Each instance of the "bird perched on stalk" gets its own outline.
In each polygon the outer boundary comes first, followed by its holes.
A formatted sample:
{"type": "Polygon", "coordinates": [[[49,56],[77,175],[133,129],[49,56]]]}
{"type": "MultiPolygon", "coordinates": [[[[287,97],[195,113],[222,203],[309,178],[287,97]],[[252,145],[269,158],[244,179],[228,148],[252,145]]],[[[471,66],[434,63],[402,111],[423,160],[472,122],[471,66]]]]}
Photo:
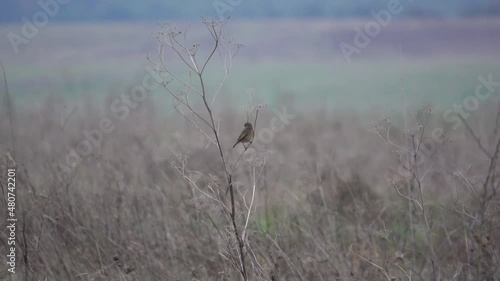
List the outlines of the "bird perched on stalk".
{"type": "Polygon", "coordinates": [[[252,141],[253,141],[254,136],[254,132],[252,124],[247,122],[247,123],[244,124],[244,128],[240,135],[239,136],[236,143],[234,144],[233,149],[239,143],[245,144],[243,143],[249,143],[252,141]]]}

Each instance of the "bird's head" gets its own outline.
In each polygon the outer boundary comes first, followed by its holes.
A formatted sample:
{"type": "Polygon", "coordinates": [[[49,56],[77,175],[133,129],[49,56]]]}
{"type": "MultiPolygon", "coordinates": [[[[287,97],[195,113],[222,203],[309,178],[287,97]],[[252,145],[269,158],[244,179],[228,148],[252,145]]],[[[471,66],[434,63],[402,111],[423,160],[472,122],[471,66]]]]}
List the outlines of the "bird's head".
{"type": "Polygon", "coordinates": [[[244,124],[244,127],[247,128],[252,128],[252,124],[247,122],[247,123],[244,124]]]}

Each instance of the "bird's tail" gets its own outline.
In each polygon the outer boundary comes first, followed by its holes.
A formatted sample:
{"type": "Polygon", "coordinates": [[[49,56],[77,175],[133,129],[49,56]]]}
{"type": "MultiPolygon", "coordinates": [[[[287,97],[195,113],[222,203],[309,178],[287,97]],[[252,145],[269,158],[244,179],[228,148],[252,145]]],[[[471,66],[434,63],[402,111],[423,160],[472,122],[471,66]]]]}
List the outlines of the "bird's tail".
{"type": "Polygon", "coordinates": [[[233,148],[235,148],[235,146],[240,142],[238,142],[234,144],[233,148]]]}

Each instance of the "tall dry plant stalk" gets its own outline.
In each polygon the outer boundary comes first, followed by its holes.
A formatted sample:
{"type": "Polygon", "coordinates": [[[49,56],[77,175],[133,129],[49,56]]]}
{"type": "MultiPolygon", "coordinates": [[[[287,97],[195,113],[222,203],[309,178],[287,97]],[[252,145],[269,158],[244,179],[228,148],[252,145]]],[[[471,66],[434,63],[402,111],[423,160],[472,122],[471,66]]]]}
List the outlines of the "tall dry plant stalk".
{"type": "MultiPolygon", "coordinates": [[[[228,76],[232,66],[233,60],[242,45],[234,43],[232,38],[224,32],[224,27],[228,20],[221,22],[204,18],[203,23],[210,35],[213,44],[206,58],[202,59],[201,44],[189,45],[187,36],[188,28],[182,29],[176,25],[166,23],[156,37],[159,43],[158,54],[158,59],[154,60],[148,55],[148,60],[155,66],[158,74],[166,78],[162,86],[173,99],[175,103],[175,110],[199,131],[203,137],[216,147],[221,161],[226,184],[226,188],[213,188],[212,184],[217,184],[216,180],[202,187],[197,181],[201,178],[210,179],[209,175],[189,170],[186,160],[180,165],[174,164],[176,170],[193,189],[194,207],[205,213],[225,244],[225,248],[220,253],[239,273],[244,281],[249,279],[248,259],[248,233],[249,221],[254,205],[256,184],[263,170],[264,163],[254,164],[249,163],[252,171],[250,177],[252,182],[250,202],[247,202],[245,194],[235,187],[234,177],[237,170],[237,165],[250,145],[245,147],[235,162],[231,165],[228,160],[227,152],[223,148],[219,126],[222,121],[216,115],[214,108],[222,87],[228,76]],[[205,79],[207,67],[217,53],[221,59],[224,70],[224,76],[217,89],[211,96],[208,91],[205,79]],[[232,239],[226,235],[217,219],[217,215],[210,214],[205,210],[201,209],[196,199],[195,192],[199,192],[223,213],[231,226],[232,239]],[[174,71],[174,65],[165,61],[168,51],[186,68],[188,78],[184,78],[174,71]],[[228,189],[230,198],[229,207],[224,201],[224,195],[228,189]],[[201,101],[202,106],[200,110],[196,103],[201,101]],[[241,212],[244,219],[239,218],[241,212]],[[239,197],[241,202],[237,202],[239,197]]],[[[260,106],[250,106],[247,115],[254,114],[254,131],[256,128],[260,106]]],[[[185,160],[185,154],[178,158],[185,160]]]]}
{"type": "MultiPolygon", "coordinates": [[[[406,130],[400,130],[390,120],[385,119],[376,126],[377,132],[391,149],[397,158],[397,162],[408,175],[404,180],[391,182],[398,195],[409,203],[408,216],[412,240],[401,248],[401,252],[411,252],[406,268],[398,265],[399,269],[411,280],[411,276],[416,275],[427,280],[442,280],[447,270],[439,252],[444,248],[443,241],[437,242],[435,237],[439,237],[439,232],[443,231],[449,240],[457,229],[448,229],[448,225],[441,225],[436,222],[438,213],[428,200],[424,193],[433,193],[426,189],[425,179],[432,169],[437,169],[440,164],[438,160],[438,155],[427,156],[423,154],[424,136],[429,129],[427,121],[431,119],[432,110],[427,108],[411,112],[409,125],[406,130]],[[425,248],[420,247],[417,235],[426,237],[425,248]],[[419,266],[417,260],[419,256],[423,257],[423,261],[419,266]]],[[[470,193],[460,196],[456,201],[455,206],[441,203],[441,212],[452,212],[458,217],[464,232],[464,241],[455,243],[465,245],[465,261],[456,271],[454,280],[475,280],[479,277],[483,280],[496,280],[500,274],[500,259],[493,240],[495,229],[498,224],[498,219],[496,215],[499,199],[497,195],[500,185],[497,180],[499,172],[497,166],[500,150],[500,138],[498,134],[499,122],[497,122],[491,136],[492,142],[488,147],[477,135],[469,124],[461,115],[457,114],[468,133],[488,162],[487,170],[478,181],[467,175],[468,169],[454,169],[450,167],[439,167],[446,171],[455,178],[457,186],[464,186],[470,193]],[[464,279],[457,279],[460,275],[464,279]]],[[[451,141],[445,133],[440,150],[444,150],[444,146],[451,141]]],[[[387,268],[377,265],[387,277],[387,268]]],[[[500,106],[496,115],[500,114],[500,106]]]]}
{"type": "MultiPolygon", "coordinates": [[[[464,185],[469,194],[456,198],[456,207],[441,203],[442,212],[452,211],[459,219],[459,223],[464,230],[465,262],[454,271],[453,280],[475,280],[479,277],[483,280],[496,280],[500,274],[500,259],[492,240],[498,219],[493,214],[498,211],[492,202],[498,200],[497,191],[500,185],[494,181],[498,175],[497,160],[499,156],[500,142],[498,131],[500,124],[500,102],[491,138],[493,145],[493,152],[484,144],[464,118],[460,114],[456,114],[481,152],[489,162],[487,171],[483,177],[482,184],[477,184],[467,173],[470,167],[465,170],[440,165],[438,153],[444,151],[446,145],[453,140],[443,131],[441,143],[431,143],[435,150],[430,156],[428,144],[424,139],[432,134],[432,140],[436,142],[433,130],[429,129],[434,110],[429,106],[410,111],[404,104],[403,129],[399,129],[390,118],[385,118],[375,126],[377,132],[396,157],[397,162],[406,176],[399,180],[389,179],[397,194],[408,203],[407,215],[411,240],[400,247],[400,253],[410,253],[408,258],[399,258],[408,262],[397,265],[397,269],[404,273],[408,280],[412,280],[412,276],[417,276],[422,279],[435,281],[444,279],[450,273],[441,257],[447,243],[457,230],[449,228],[448,224],[441,225],[436,222],[439,213],[428,200],[432,193],[428,188],[426,179],[433,170],[440,169],[455,178],[457,185],[464,185]],[[439,232],[444,232],[447,239],[440,239],[439,232]],[[418,237],[425,237],[425,243],[421,244],[418,237]],[[422,151],[427,148],[427,155],[422,151]]],[[[390,280],[388,273],[391,267],[371,263],[383,273],[384,277],[390,280]]],[[[406,94],[405,84],[402,75],[400,79],[403,94],[406,94]]]]}
{"type": "Polygon", "coordinates": [[[15,133],[13,113],[13,107],[8,87],[7,78],[3,62],[1,60],[0,63],[4,80],[5,88],[5,95],[7,106],[9,121],[10,128],[11,142],[12,156],[15,160],[16,151],[15,153],[15,133]]]}

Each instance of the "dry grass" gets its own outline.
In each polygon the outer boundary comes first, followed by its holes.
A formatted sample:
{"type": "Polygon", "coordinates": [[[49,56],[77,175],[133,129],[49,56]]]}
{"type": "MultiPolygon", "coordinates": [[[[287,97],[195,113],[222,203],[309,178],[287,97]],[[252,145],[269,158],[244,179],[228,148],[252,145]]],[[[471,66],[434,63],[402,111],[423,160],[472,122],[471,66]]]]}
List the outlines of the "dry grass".
{"type": "MultiPolygon", "coordinates": [[[[158,114],[149,101],[142,104],[110,134],[105,135],[101,148],[94,156],[86,157],[70,176],[61,178],[52,163],[63,160],[65,145],[74,146],[82,137],[82,130],[94,128],[106,113],[92,108],[75,113],[63,129],[60,124],[60,102],[53,98],[37,111],[16,113],[18,178],[17,198],[19,223],[18,240],[18,275],[8,277],[3,254],[0,277],[15,280],[237,280],[238,272],[224,259],[226,227],[219,211],[176,172],[176,168],[182,166],[186,172],[200,171],[204,176],[197,181],[200,187],[223,185],[218,153],[213,145],[207,147],[197,131],[181,118],[158,114]]],[[[384,175],[397,169],[397,162],[385,143],[370,126],[350,116],[327,116],[323,113],[303,112],[266,147],[270,152],[263,174],[258,183],[255,212],[250,221],[248,247],[250,280],[409,280],[429,280],[432,275],[431,255],[424,225],[417,208],[397,194],[384,175]],[[414,221],[410,223],[410,211],[414,221]]],[[[431,226],[437,280],[498,280],[499,198],[495,194],[485,212],[486,216],[481,224],[481,201],[474,197],[462,179],[451,172],[460,169],[479,193],[488,170],[488,163],[471,137],[463,127],[451,135],[466,135],[448,144],[436,156],[435,165],[425,179],[424,197],[431,226]],[[461,167],[471,165],[465,172],[461,167]]],[[[234,111],[224,110],[220,129],[225,151],[234,162],[238,154],[229,148],[241,126],[234,111]]],[[[483,132],[493,132],[496,108],[486,106],[468,120],[472,128],[484,128],[483,132]]],[[[9,123],[2,109],[1,135],[2,155],[9,149],[9,123]]],[[[235,179],[243,190],[250,181],[242,163],[235,179]]],[[[487,147],[492,150],[495,143],[492,134],[482,134],[480,138],[492,140],[487,147]]],[[[261,124],[268,124],[272,114],[262,114],[261,124]]],[[[5,184],[5,163],[2,159],[2,185],[5,184]]],[[[6,203],[1,199],[0,207],[5,218],[6,203]]],[[[434,123],[439,124],[439,113],[433,113],[434,123]]],[[[2,227],[2,237],[7,231],[2,227]]]]}

